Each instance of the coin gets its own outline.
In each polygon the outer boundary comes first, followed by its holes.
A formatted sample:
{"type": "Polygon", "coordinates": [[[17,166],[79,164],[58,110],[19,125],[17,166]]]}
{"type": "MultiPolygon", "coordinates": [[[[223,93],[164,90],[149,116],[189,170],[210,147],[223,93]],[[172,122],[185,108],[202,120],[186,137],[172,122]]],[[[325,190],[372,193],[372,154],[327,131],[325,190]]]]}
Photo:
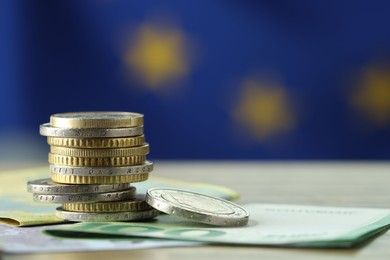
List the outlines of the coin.
{"type": "Polygon", "coordinates": [[[55,127],[68,128],[112,128],[131,127],[143,125],[143,115],[138,113],[126,112],[73,112],[69,113],[65,113],[55,114],[50,116],[50,122],[51,126],[55,127]]]}
{"type": "Polygon", "coordinates": [[[144,135],[131,137],[113,138],[65,138],[48,136],[47,140],[48,144],[53,146],[57,146],[75,148],[116,148],[131,147],[143,145],[145,141],[144,135]]]}
{"type": "Polygon", "coordinates": [[[27,183],[27,191],[32,193],[39,194],[44,194],[48,195],[57,194],[74,194],[97,193],[110,192],[126,190],[130,188],[135,191],[135,187],[133,187],[128,183],[111,184],[89,185],[74,185],[62,184],[54,182],[49,178],[44,179],[40,179],[29,181],[27,183]]]}
{"type": "Polygon", "coordinates": [[[72,203],[68,204],[68,203],[62,205],[63,210],[75,212],[113,212],[134,211],[138,211],[142,210],[153,209],[145,200],[145,196],[141,195],[131,200],[123,201],[107,202],[85,203],[72,203]]]}
{"type": "Polygon", "coordinates": [[[70,221],[83,222],[107,222],[126,221],[130,221],[148,219],[158,216],[159,212],[158,210],[152,209],[145,210],[139,211],[117,212],[100,213],[80,212],[73,212],[64,210],[59,206],[56,211],[56,216],[63,219],[70,221]]]}
{"type": "Polygon", "coordinates": [[[222,199],[184,190],[159,188],[154,188],[147,191],[146,199],[147,203],[158,210],[168,214],[176,215],[182,217],[198,222],[220,226],[242,226],[248,224],[249,213],[241,207],[231,202],[222,199]]]}
{"type": "Polygon", "coordinates": [[[44,136],[48,136],[68,138],[107,138],[139,136],[144,134],[144,130],[143,126],[132,127],[118,128],[64,128],[52,127],[49,122],[44,124],[40,125],[40,135],[44,136]]]}
{"type": "Polygon", "coordinates": [[[105,167],[122,166],[126,166],[143,164],[146,160],[146,155],[138,155],[122,157],[81,157],[67,156],[49,153],[48,158],[49,163],[52,164],[72,166],[82,166],[105,167]]]}
{"type": "Polygon", "coordinates": [[[130,199],[135,197],[135,188],[131,188],[123,191],[111,192],[102,193],[68,194],[34,194],[33,197],[34,201],[40,202],[57,203],[77,203],[88,202],[93,203],[91,202],[112,201],[116,201],[130,199]]]}
{"type": "Polygon", "coordinates": [[[86,167],[68,166],[64,166],[60,165],[50,164],[50,172],[53,173],[65,175],[88,176],[107,176],[126,175],[144,173],[150,173],[153,169],[153,162],[147,161],[143,164],[131,166],[111,167],[86,167]]]}
{"type": "Polygon", "coordinates": [[[52,173],[51,179],[55,182],[69,184],[107,184],[124,183],[128,183],[141,182],[147,180],[149,176],[149,173],[133,174],[127,175],[105,176],[83,176],[71,175],[67,175],[52,173]]]}
{"type": "Polygon", "coordinates": [[[50,146],[50,152],[53,154],[68,156],[75,157],[123,157],[139,155],[144,155],[148,154],[150,149],[147,143],[141,146],[122,148],[117,148],[103,149],[99,148],[95,149],[91,148],[86,148],[82,149],[78,148],[72,148],[56,146],[50,146]]]}

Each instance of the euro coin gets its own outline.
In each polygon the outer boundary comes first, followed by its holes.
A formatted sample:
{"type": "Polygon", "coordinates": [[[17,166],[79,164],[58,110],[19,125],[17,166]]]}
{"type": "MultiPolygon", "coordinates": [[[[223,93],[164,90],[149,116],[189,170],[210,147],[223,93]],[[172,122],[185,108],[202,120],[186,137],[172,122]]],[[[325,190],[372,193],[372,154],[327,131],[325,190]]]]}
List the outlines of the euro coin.
{"type": "Polygon", "coordinates": [[[82,157],[68,156],[49,153],[48,160],[50,164],[63,165],[72,166],[105,167],[126,166],[143,164],[146,160],[146,155],[139,155],[119,157],[82,157]]]}
{"type": "Polygon", "coordinates": [[[138,113],[126,112],[72,112],[70,113],[65,113],[55,114],[50,116],[50,122],[51,126],[55,127],[66,128],[113,128],[130,127],[139,126],[143,125],[143,115],[138,113]]]}
{"type": "Polygon", "coordinates": [[[92,212],[78,212],[66,211],[59,207],[56,211],[56,216],[65,220],[79,222],[107,222],[130,221],[134,221],[139,220],[150,219],[155,217],[159,215],[159,211],[154,209],[143,210],[139,211],[117,212],[98,213],[92,212]]]}
{"type": "Polygon", "coordinates": [[[54,182],[49,178],[45,179],[40,179],[29,181],[27,183],[27,191],[32,193],[39,194],[45,194],[49,195],[56,194],[78,194],[95,193],[99,193],[121,191],[131,188],[135,191],[135,187],[130,187],[130,183],[109,184],[91,185],[80,185],[62,184],[54,182]]]}
{"type": "Polygon", "coordinates": [[[73,148],[119,148],[139,146],[143,145],[145,141],[144,135],[131,137],[113,138],[65,138],[48,136],[47,140],[48,144],[52,146],[68,147],[73,148]]]}
{"type": "Polygon", "coordinates": [[[137,196],[137,198],[131,200],[121,201],[106,202],[84,203],[79,203],[63,204],[62,206],[63,210],[75,212],[114,212],[133,211],[137,211],[151,209],[153,208],[145,201],[145,196],[143,195],[141,196],[137,196]]]}
{"type": "Polygon", "coordinates": [[[131,166],[109,167],[86,167],[68,166],[64,166],[60,165],[50,164],[50,172],[52,173],[64,175],[87,176],[109,176],[126,175],[146,173],[149,173],[153,171],[153,163],[150,161],[145,161],[145,163],[143,164],[131,166]]]}
{"type": "Polygon", "coordinates": [[[160,188],[154,188],[147,191],[146,199],[147,203],[156,209],[165,213],[174,215],[198,222],[219,226],[243,226],[248,223],[249,213],[243,208],[229,201],[214,197],[184,190],[160,188]]]}
{"type": "Polygon", "coordinates": [[[105,176],[83,176],[71,175],[67,175],[52,173],[51,179],[55,182],[69,184],[105,184],[128,183],[132,183],[145,181],[149,178],[149,173],[145,173],[125,175],[105,176]]]}
{"type": "Polygon", "coordinates": [[[139,136],[144,134],[144,127],[142,126],[131,127],[117,128],[64,128],[54,127],[49,124],[51,123],[45,123],[40,126],[40,135],[45,136],[52,137],[69,138],[113,138],[124,137],[139,136]]]}
{"type": "Polygon", "coordinates": [[[140,155],[144,155],[148,154],[150,149],[149,144],[145,144],[141,146],[122,148],[99,149],[87,148],[82,149],[78,148],[72,148],[57,146],[50,146],[50,152],[53,154],[68,156],[75,157],[124,157],[140,155]]]}
{"type": "Polygon", "coordinates": [[[33,200],[38,202],[53,203],[58,203],[62,204],[67,203],[79,203],[86,202],[90,203],[94,202],[111,201],[115,201],[131,199],[135,197],[135,188],[131,188],[123,191],[111,192],[100,193],[68,194],[33,194],[33,200]]]}

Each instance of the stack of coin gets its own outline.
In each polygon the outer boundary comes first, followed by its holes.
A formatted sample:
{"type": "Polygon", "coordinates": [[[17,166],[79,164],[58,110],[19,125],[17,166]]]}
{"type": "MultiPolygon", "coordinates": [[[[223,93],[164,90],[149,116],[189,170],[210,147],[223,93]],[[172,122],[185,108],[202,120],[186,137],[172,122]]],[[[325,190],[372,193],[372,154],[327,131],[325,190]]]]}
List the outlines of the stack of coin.
{"type": "Polygon", "coordinates": [[[55,114],[50,117],[50,122],[40,125],[40,134],[47,137],[47,141],[50,146],[50,151],[48,158],[50,165],[51,178],[32,181],[28,182],[28,191],[34,193],[34,201],[49,202],[63,204],[56,210],[56,215],[61,218],[72,221],[126,221],[157,217],[158,211],[145,202],[145,194],[136,194],[136,187],[130,184],[147,180],[153,168],[153,163],[146,160],[146,156],[149,152],[149,144],[145,142],[143,127],[143,115],[138,113],[124,112],[80,112],[76,113],[69,113],[55,114]]]}

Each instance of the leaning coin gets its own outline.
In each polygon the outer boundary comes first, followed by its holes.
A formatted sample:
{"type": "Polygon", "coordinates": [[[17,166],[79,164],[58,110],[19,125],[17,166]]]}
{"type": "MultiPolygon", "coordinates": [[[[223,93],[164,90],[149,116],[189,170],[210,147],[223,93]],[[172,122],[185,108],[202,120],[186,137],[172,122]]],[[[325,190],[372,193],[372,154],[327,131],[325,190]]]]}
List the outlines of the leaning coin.
{"type": "Polygon", "coordinates": [[[122,148],[113,148],[107,149],[95,148],[97,149],[91,148],[72,148],[50,145],[50,152],[53,154],[76,157],[123,157],[141,155],[145,155],[149,153],[149,144],[146,143],[141,146],[122,148]]]}
{"type": "Polygon", "coordinates": [[[129,185],[131,183],[108,184],[92,185],[80,185],[62,184],[54,182],[49,178],[41,179],[29,181],[27,183],[27,191],[36,194],[44,194],[48,195],[57,194],[76,194],[95,193],[99,193],[121,191],[131,189],[135,191],[135,187],[129,185]]]}
{"type": "Polygon", "coordinates": [[[78,194],[60,194],[62,195],[54,194],[49,195],[47,194],[34,194],[33,199],[38,202],[57,203],[62,203],[60,204],[69,203],[97,202],[106,201],[116,201],[130,199],[135,197],[135,189],[132,188],[124,191],[112,192],[100,193],[78,194]]]}
{"type": "Polygon", "coordinates": [[[157,209],[168,214],[176,215],[182,217],[198,222],[220,226],[243,226],[248,223],[249,213],[241,207],[231,202],[218,198],[184,190],[160,188],[154,188],[147,191],[146,200],[148,204],[157,209]]]}
{"type": "Polygon", "coordinates": [[[105,112],[76,112],[66,113],[54,114],[50,116],[50,124],[55,127],[70,128],[112,128],[131,127],[143,125],[143,115],[138,113],[128,112],[105,112]]]}
{"type": "Polygon", "coordinates": [[[85,203],[68,203],[62,204],[62,209],[67,211],[78,212],[113,212],[134,211],[138,211],[142,210],[153,209],[150,205],[146,203],[145,199],[145,195],[139,195],[135,198],[130,200],[119,201],[107,202],[85,203]]]}
{"type": "Polygon", "coordinates": [[[40,135],[44,136],[48,136],[66,138],[111,138],[124,137],[139,136],[144,134],[144,130],[143,126],[132,127],[118,128],[64,128],[54,127],[49,124],[51,123],[40,124],[40,135]]]}
{"type": "Polygon", "coordinates": [[[58,165],[54,164],[50,164],[50,172],[52,173],[65,175],[88,176],[105,176],[126,175],[135,174],[148,173],[153,171],[153,163],[150,161],[146,161],[144,164],[131,166],[111,167],[88,167],[66,166],[58,165]]]}
{"type": "Polygon", "coordinates": [[[159,210],[151,209],[139,211],[119,212],[98,213],[84,212],[77,212],[65,211],[59,206],[56,211],[56,216],[65,220],[79,222],[108,222],[127,221],[131,221],[147,219],[153,218],[159,215],[159,210]]]}

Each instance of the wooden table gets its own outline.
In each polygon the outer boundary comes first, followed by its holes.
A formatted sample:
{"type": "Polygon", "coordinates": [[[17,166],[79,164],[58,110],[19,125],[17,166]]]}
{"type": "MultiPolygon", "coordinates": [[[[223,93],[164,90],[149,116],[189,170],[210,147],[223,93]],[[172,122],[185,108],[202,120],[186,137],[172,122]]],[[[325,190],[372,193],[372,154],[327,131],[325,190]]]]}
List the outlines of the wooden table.
{"type": "MultiPolygon", "coordinates": [[[[204,182],[225,186],[240,192],[241,198],[236,202],[240,204],[250,202],[313,205],[356,207],[367,207],[390,208],[390,162],[265,162],[257,162],[212,161],[208,162],[156,162],[156,168],[152,175],[174,178],[187,181],[204,182]]],[[[165,260],[172,259],[225,259],[348,259],[390,259],[390,231],[381,235],[362,247],[351,249],[303,249],[274,247],[216,246],[191,247],[187,248],[167,248],[140,250],[112,251],[76,253],[23,255],[5,255],[2,259],[80,259],[89,258],[97,260],[102,259],[161,259],[165,260]]]]}

